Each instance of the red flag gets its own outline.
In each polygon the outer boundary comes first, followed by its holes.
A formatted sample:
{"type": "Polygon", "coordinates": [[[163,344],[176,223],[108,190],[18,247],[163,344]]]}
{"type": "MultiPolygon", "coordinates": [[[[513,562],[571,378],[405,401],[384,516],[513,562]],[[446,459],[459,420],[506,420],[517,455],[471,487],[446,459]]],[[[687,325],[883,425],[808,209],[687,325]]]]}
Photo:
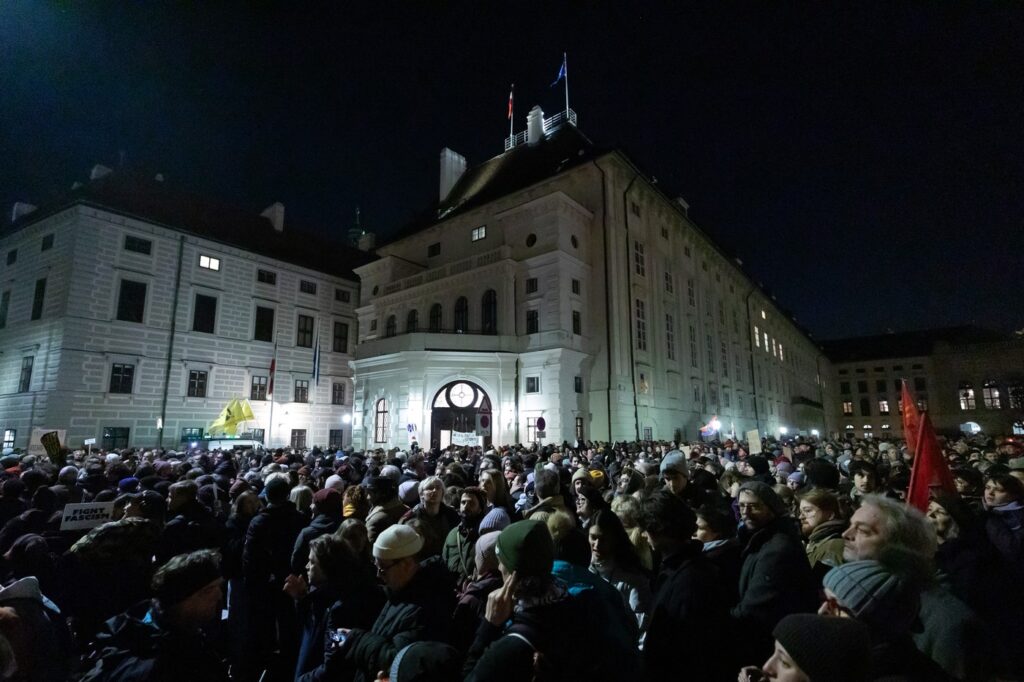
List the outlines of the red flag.
{"type": "Polygon", "coordinates": [[[267,392],[268,396],[273,394],[274,386],[274,382],[276,367],[276,363],[277,345],[275,341],[274,354],[272,360],[269,370],[268,388],[267,392]]]}
{"type": "Polygon", "coordinates": [[[904,379],[902,382],[902,395],[901,399],[902,407],[902,417],[904,438],[907,442],[908,451],[913,455],[916,451],[915,446],[919,431],[919,426],[921,418],[921,414],[914,399],[911,395],[907,381],[904,379]]]}
{"type": "Polygon", "coordinates": [[[508,103],[508,113],[507,117],[511,121],[513,113],[513,102],[514,84],[510,90],[510,93],[508,103]]]}
{"type": "Polygon", "coordinates": [[[956,495],[956,487],[950,470],[940,448],[928,414],[924,413],[920,418],[919,432],[916,444],[916,453],[911,474],[911,480],[906,499],[908,505],[915,507],[923,512],[927,511],[930,494],[933,489],[941,489],[956,495]]]}

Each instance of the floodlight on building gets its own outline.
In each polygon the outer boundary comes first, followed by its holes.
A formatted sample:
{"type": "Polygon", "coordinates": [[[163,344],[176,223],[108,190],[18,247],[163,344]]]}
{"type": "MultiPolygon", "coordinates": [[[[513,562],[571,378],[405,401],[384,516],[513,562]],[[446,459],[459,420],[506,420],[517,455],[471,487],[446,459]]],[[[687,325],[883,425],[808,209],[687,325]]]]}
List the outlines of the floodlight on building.
{"type": "Polygon", "coordinates": [[[811,435],[815,437],[818,437],[820,434],[819,430],[815,429],[812,429],[811,431],[811,435]]]}
{"type": "Polygon", "coordinates": [[[788,428],[784,426],[780,426],[778,430],[781,435],[786,435],[788,432],[788,428]]]}
{"type": "Polygon", "coordinates": [[[352,415],[345,413],[342,417],[342,422],[343,424],[347,424],[351,423],[352,419],[352,415]]]}

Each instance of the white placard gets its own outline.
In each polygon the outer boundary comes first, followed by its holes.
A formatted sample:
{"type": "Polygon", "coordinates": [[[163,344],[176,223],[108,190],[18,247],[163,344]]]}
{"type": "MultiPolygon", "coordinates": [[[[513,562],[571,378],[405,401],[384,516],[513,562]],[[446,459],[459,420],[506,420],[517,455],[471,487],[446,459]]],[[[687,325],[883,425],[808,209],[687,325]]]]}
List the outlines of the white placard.
{"type": "Polygon", "coordinates": [[[748,443],[748,454],[752,455],[759,454],[762,452],[760,432],[755,429],[746,432],[746,439],[748,443]]]}
{"type": "Polygon", "coordinates": [[[461,432],[453,431],[451,439],[452,444],[462,446],[471,446],[479,444],[479,438],[474,432],[461,432]]]}
{"type": "Polygon", "coordinates": [[[89,529],[110,521],[113,512],[114,502],[72,504],[67,504],[64,508],[60,531],[71,530],[89,529]]]}
{"type": "Polygon", "coordinates": [[[83,444],[88,446],[91,445],[95,445],[98,439],[94,438],[84,439],[83,444]]]}
{"type": "Polygon", "coordinates": [[[33,428],[30,437],[27,453],[38,456],[46,454],[46,450],[41,441],[41,437],[46,433],[57,432],[59,440],[62,444],[66,442],[66,430],[62,429],[46,428],[33,428]]]}

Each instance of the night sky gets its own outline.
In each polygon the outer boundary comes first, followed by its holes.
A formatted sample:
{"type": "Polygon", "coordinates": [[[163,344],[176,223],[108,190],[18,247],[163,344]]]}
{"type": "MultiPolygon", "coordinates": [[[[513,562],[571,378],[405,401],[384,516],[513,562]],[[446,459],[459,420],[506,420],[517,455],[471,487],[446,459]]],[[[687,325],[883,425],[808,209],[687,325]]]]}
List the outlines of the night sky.
{"type": "Polygon", "coordinates": [[[582,131],[598,144],[621,146],[670,196],[685,196],[695,221],[742,261],[818,339],[970,323],[1011,330],[1024,327],[1024,229],[1024,5],[1017,3],[785,3],[646,4],[631,2],[517,3],[473,2],[345,3],[4,1],[0,3],[0,206],[19,200],[40,204],[85,177],[94,163],[164,174],[170,184],[258,212],[276,200],[287,205],[286,222],[305,229],[344,232],[361,206],[364,226],[385,238],[436,199],[439,150],[448,145],[476,164],[502,151],[509,83],[516,83],[516,131],[525,129],[525,113],[536,103],[552,114],[564,105],[562,87],[548,88],[567,50],[571,101],[582,131]]]}

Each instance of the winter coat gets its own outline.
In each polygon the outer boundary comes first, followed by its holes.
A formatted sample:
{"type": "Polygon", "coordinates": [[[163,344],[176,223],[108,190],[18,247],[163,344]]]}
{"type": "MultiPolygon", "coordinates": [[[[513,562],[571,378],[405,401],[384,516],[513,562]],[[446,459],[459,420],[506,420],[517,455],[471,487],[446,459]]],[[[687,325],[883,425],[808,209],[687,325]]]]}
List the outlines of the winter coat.
{"type": "Polygon", "coordinates": [[[773,647],[772,629],[784,616],[794,613],[815,613],[818,607],[818,585],[815,581],[805,552],[792,519],[781,517],[754,531],[748,531],[745,526],[740,528],[740,542],[746,541],[741,555],[743,559],[739,585],[739,601],[732,609],[732,616],[738,623],[742,640],[752,648],[746,653],[748,660],[766,660],[773,647]]]}
{"type": "Polygon", "coordinates": [[[240,578],[242,574],[242,555],[248,528],[253,517],[233,515],[227,519],[224,541],[221,550],[222,558],[221,569],[225,578],[229,579],[240,578]]]}
{"type": "Polygon", "coordinates": [[[1020,568],[1024,563],[1024,503],[1017,501],[997,507],[988,508],[985,518],[985,529],[990,541],[1010,565],[1016,567],[1023,578],[1024,570],[1020,568]]]}
{"type": "Polygon", "coordinates": [[[431,537],[425,539],[424,546],[420,553],[420,557],[441,556],[450,530],[459,524],[459,514],[452,508],[442,503],[436,515],[429,515],[422,504],[418,504],[403,515],[399,522],[404,524],[414,519],[419,519],[420,523],[426,526],[431,537]]]}
{"type": "Polygon", "coordinates": [[[366,525],[368,533],[368,537],[371,544],[375,541],[377,536],[387,528],[398,522],[408,509],[400,500],[397,496],[381,505],[378,505],[371,508],[366,519],[366,525]]]}
{"type": "Polygon", "coordinates": [[[146,601],[109,620],[97,637],[94,649],[85,662],[92,665],[80,682],[179,682],[184,679],[193,682],[228,682],[228,670],[223,661],[208,644],[201,630],[178,630],[169,628],[150,602],[146,601]]]}
{"type": "Polygon", "coordinates": [[[741,554],[741,547],[735,537],[703,544],[703,554],[715,565],[719,572],[728,596],[730,608],[738,602],[739,578],[743,562],[741,554]]]}
{"type": "Polygon", "coordinates": [[[665,557],[653,585],[654,594],[642,656],[642,673],[636,678],[648,680],[677,679],[685,670],[685,679],[713,682],[724,679],[735,679],[736,667],[730,657],[731,641],[720,634],[730,632],[728,590],[718,569],[705,555],[699,542],[688,543],[680,552],[665,557]],[[682,662],[680,646],[682,642],[700,642],[699,655],[689,656],[682,662]]]}
{"type": "Polygon", "coordinates": [[[389,593],[382,609],[370,629],[352,629],[344,648],[346,661],[355,671],[354,682],[371,682],[379,670],[388,670],[397,652],[409,644],[419,641],[438,641],[447,643],[454,604],[454,586],[440,557],[433,557],[421,563],[419,569],[408,585],[398,592],[389,593]]]}
{"type": "Polygon", "coordinates": [[[645,574],[628,571],[614,565],[592,563],[589,570],[608,582],[618,591],[624,602],[636,619],[641,643],[647,626],[652,598],[649,578],[645,574]]]}
{"type": "Polygon", "coordinates": [[[41,593],[37,579],[29,576],[0,589],[0,631],[10,643],[18,669],[13,679],[23,682],[64,682],[71,672],[73,647],[70,632],[59,608],[41,593]]]}
{"type": "Polygon", "coordinates": [[[465,584],[458,595],[452,620],[451,643],[458,651],[467,651],[474,640],[477,631],[484,618],[487,600],[490,593],[504,585],[499,572],[495,571],[465,584]]]}
{"type": "Polygon", "coordinates": [[[945,588],[937,587],[921,593],[921,607],[919,618],[924,629],[912,636],[917,648],[953,677],[962,680],[988,680],[994,671],[1005,664],[998,642],[989,628],[961,601],[945,588]]]}
{"type": "Polygon", "coordinates": [[[841,536],[848,526],[847,522],[837,519],[824,522],[813,529],[807,539],[806,552],[809,563],[816,575],[823,576],[825,572],[843,563],[843,557],[844,541],[841,536]]]}
{"type": "Polygon", "coordinates": [[[383,592],[366,577],[365,584],[346,586],[347,597],[342,598],[339,590],[331,586],[315,587],[297,603],[299,621],[302,628],[302,635],[295,675],[296,679],[317,669],[323,663],[327,630],[331,628],[370,628],[377,617],[384,601],[383,592]]]}
{"type": "Polygon", "coordinates": [[[291,558],[291,573],[297,575],[305,575],[307,565],[309,558],[309,546],[313,540],[324,535],[330,535],[337,531],[341,523],[340,515],[336,517],[324,514],[319,514],[312,519],[309,525],[300,531],[295,543],[291,558]]]}
{"type": "Polygon", "coordinates": [[[197,500],[190,500],[175,512],[173,517],[164,526],[161,539],[157,549],[157,564],[160,565],[175,556],[207,548],[219,548],[223,543],[224,534],[223,527],[209,509],[197,500]]]}
{"type": "Polygon", "coordinates": [[[292,553],[298,536],[304,525],[303,517],[291,502],[286,501],[272,504],[254,517],[248,526],[242,559],[243,574],[248,588],[253,591],[254,596],[260,591],[277,593],[281,591],[286,576],[290,573],[292,553]]]}
{"type": "Polygon", "coordinates": [[[475,546],[478,536],[476,529],[467,529],[460,525],[451,529],[447,535],[441,555],[450,573],[459,584],[472,577],[475,571],[475,546]]]}
{"type": "Polygon", "coordinates": [[[870,667],[869,680],[873,681],[877,680],[887,682],[953,682],[954,679],[945,673],[942,668],[915,647],[909,637],[904,637],[894,641],[873,643],[870,653],[870,667]]]}

